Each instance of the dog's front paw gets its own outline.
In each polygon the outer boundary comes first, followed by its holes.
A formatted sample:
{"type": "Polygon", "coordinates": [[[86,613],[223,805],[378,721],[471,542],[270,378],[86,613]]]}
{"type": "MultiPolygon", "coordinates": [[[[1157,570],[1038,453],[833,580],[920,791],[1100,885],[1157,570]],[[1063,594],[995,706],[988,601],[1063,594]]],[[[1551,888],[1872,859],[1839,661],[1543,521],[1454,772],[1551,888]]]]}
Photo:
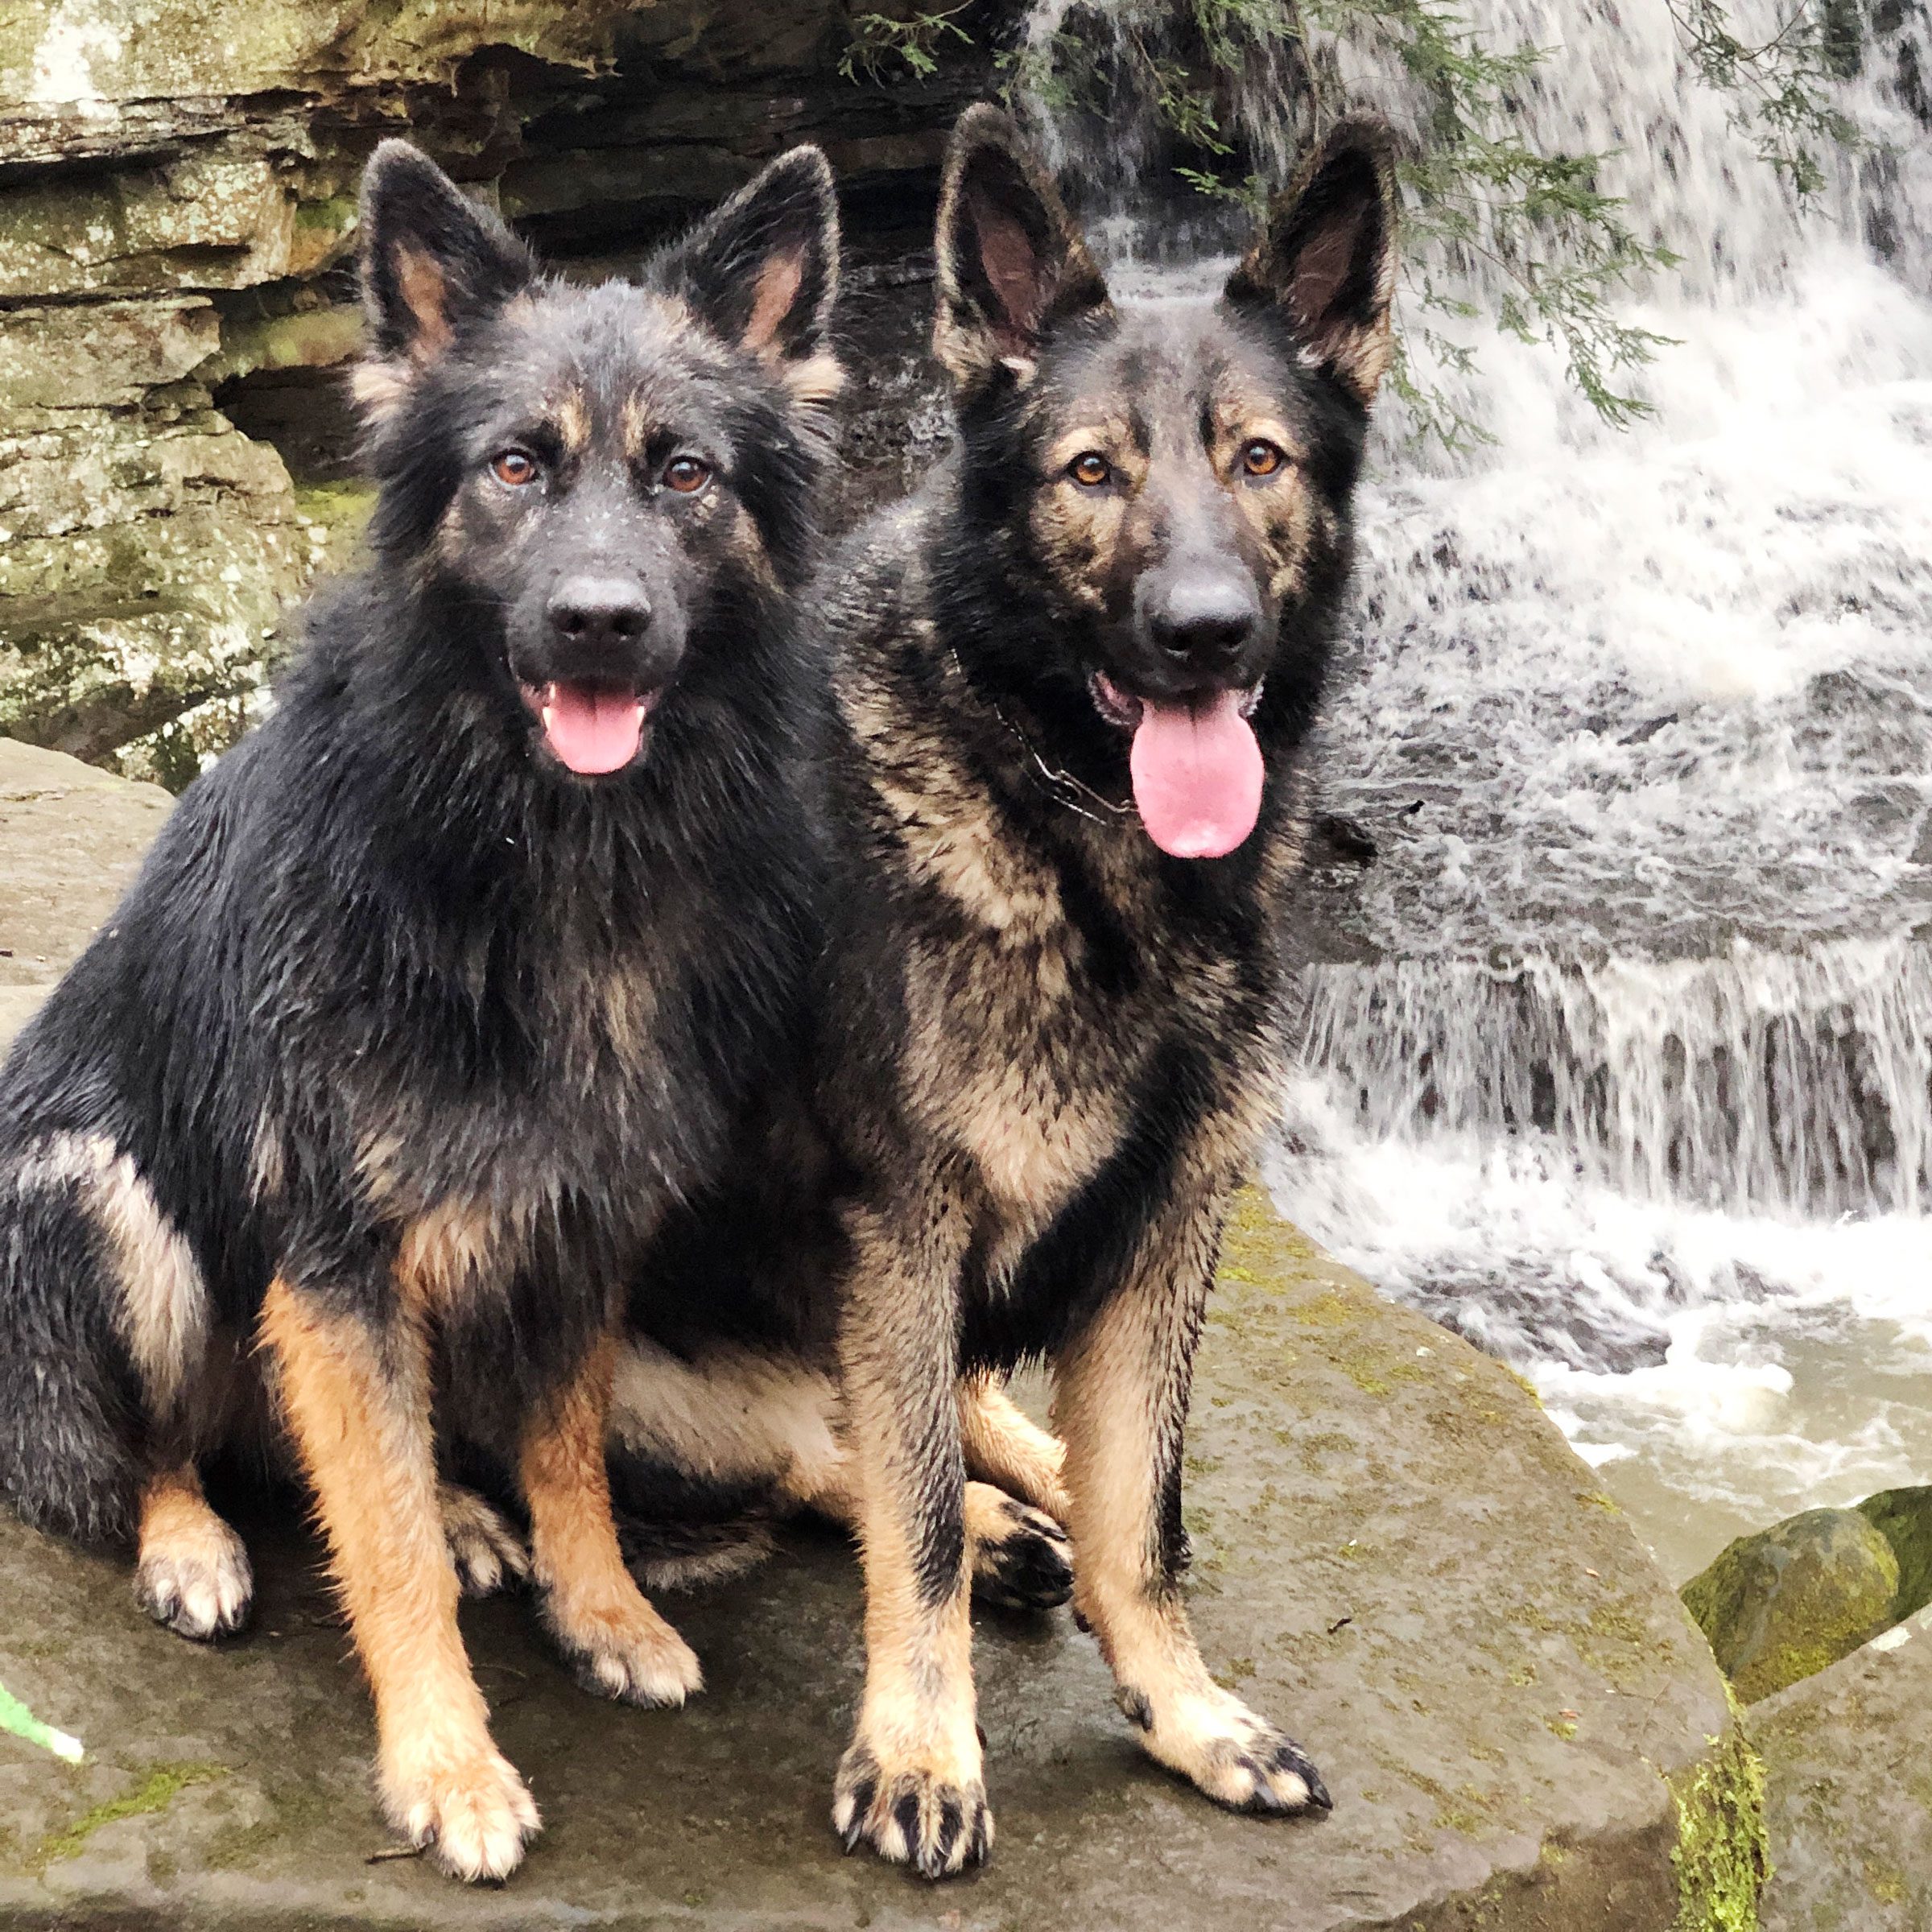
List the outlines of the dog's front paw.
{"type": "Polygon", "coordinates": [[[1144,1746],[1158,1761],[1187,1777],[1210,1798],[1232,1809],[1257,1814],[1293,1814],[1331,1809],[1331,1798],[1319,1771],[1298,1744],[1235,1698],[1222,1692],[1212,1698],[1182,1697],[1164,1712],[1154,1714],[1142,1699],[1124,1690],[1121,1700],[1129,1717],[1142,1728],[1144,1746]]]}
{"type": "Polygon", "coordinates": [[[1018,1610],[1047,1610],[1068,1601],[1074,1587],[1072,1549],[1065,1531],[1051,1517],[1000,1492],[969,1484],[967,1516],[972,1549],[972,1589],[979,1599],[1003,1608],[1018,1610]],[[985,1489],[985,1500],[976,1508],[971,1491],[985,1489]]]}
{"type": "Polygon", "coordinates": [[[647,1707],[681,1706],[703,1686],[703,1670],[696,1653],[641,1594],[634,1591],[629,1600],[617,1600],[592,1607],[575,1606],[565,1610],[554,1596],[547,1608],[547,1618],[561,1650],[584,1688],[597,1695],[647,1707]]]}
{"type": "Polygon", "coordinates": [[[512,1581],[523,1581],[530,1575],[530,1560],[526,1546],[510,1522],[493,1506],[473,1492],[448,1482],[439,1484],[439,1503],[445,1538],[464,1596],[473,1598],[488,1597],[512,1581]]]}
{"type": "Polygon", "coordinates": [[[466,1881],[504,1880],[521,1864],[525,1846],[541,1826],[538,1809],[514,1768],[493,1748],[485,1748],[463,1759],[386,1765],[381,1781],[383,1809],[393,1825],[411,1845],[426,1847],[444,1872],[466,1881]]]}
{"type": "Polygon", "coordinates": [[[832,1821],[848,1853],[866,1843],[890,1861],[911,1864],[929,1880],[941,1879],[985,1860],[993,1842],[993,1825],[982,1781],[977,1776],[947,1778],[931,1769],[906,1764],[884,1765],[863,1740],[855,1740],[841,1761],[836,1783],[832,1821]]]}
{"type": "Polygon", "coordinates": [[[188,1638],[204,1642],[237,1631],[246,1620],[252,1602],[252,1569],[245,1546],[233,1527],[205,1509],[170,1534],[144,1536],[133,1584],[137,1601],[157,1621],[188,1638]]]}

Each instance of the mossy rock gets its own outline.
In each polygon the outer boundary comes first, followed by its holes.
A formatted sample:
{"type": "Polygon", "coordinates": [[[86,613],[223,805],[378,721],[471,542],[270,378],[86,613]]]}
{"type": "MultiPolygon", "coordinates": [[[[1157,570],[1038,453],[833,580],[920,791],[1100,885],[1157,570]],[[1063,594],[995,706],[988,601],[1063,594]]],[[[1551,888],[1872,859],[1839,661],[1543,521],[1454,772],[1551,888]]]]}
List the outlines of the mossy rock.
{"type": "Polygon", "coordinates": [[[1783,1689],[1848,1655],[1893,1623],[1901,1567],[1889,1542],[1866,1516],[1851,1509],[1819,1509],[1805,1513],[1730,1545],[1707,1569],[1685,1585],[1681,1595],[1740,1699],[1748,1704],[1783,1689]]]}
{"type": "Polygon", "coordinates": [[[1901,1623],[1932,1602],[1932,1485],[1897,1488],[1872,1495],[1858,1505],[1858,1511],[1876,1527],[1891,1546],[1899,1567],[1899,1583],[1890,1620],[1901,1623]]]}

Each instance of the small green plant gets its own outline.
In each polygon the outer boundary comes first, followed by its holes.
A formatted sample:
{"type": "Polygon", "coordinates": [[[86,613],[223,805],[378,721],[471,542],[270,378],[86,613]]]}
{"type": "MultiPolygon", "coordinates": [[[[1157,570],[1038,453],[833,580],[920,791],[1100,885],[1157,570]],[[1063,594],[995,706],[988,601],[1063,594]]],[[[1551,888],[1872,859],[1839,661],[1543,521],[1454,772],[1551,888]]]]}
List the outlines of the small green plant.
{"type": "Polygon", "coordinates": [[[852,38],[839,62],[838,71],[845,80],[884,85],[902,73],[923,80],[938,71],[941,48],[948,38],[968,45],[972,38],[958,23],[956,16],[966,10],[966,0],[962,4],[941,11],[916,11],[904,19],[879,12],[856,15],[852,23],[852,38]]]}

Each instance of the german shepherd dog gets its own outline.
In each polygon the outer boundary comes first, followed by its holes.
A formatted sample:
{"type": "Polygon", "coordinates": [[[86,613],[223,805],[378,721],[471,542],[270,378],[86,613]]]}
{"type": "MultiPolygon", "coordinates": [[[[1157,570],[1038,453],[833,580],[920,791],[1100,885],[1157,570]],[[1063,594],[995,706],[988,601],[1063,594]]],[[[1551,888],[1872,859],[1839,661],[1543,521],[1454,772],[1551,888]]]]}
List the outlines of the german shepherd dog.
{"type": "Polygon", "coordinates": [[[1208,1675],[1179,1599],[1181,1452],[1193,1356],[1227,1208],[1274,1108],[1286,993],[1279,939],[1303,837],[1302,761],[1351,568],[1351,510],[1372,400],[1390,357],[1394,202],[1387,131],[1361,120],[1335,129],[1212,303],[1117,306],[1054,188],[1002,114],[977,107],[960,122],[945,167],[937,236],[936,353],[955,386],[961,449],[916,497],[861,528],[825,574],[843,737],[832,762],[837,852],[822,1113],[854,1178],[841,1356],[867,1583],[868,1678],[834,1800],[839,1832],[936,1878],[983,1856],[992,1841],[971,1675],[958,1380],[1048,1357],[1064,1469],[1030,1497],[1071,1527],[1076,1608],[1109,1661],[1121,1707],[1150,1753],[1228,1806],[1278,1814],[1328,1806],[1322,1779],[1298,1746],[1208,1675]]]}
{"type": "Polygon", "coordinates": [[[357,378],[379,492],[365,571],[319,601],[272,716],[184,795],[126,900],[19,1039],[0,1075],[0,1488],[31,1522],[86,1537],[135,1535],[139,1600],[163,1622],[198,1638],[236,1627],[251,1592],[246,1553],[204,1497],[197,1464],[226,1435],[256,1355],[312,1491],[377,1711],[380,1802],[396,1827],[465,1879],[506,1875],[539,1820],[518,1773],[496,1751],[456,1626],[459,1577],[444,1533],[488,1545],[492,1517],[439,1484],[438,1439],[489,1452],[526,1502],[543,1619],[588,1688],[641,1704],[679,1704],[700,1684],[698,1660],[640,1591],[620,1555],[603,1450],[623,1293],[667,1208],[716,1166],[750,1088],[782,1057],[811,935],[808,767],[825,685],[797,619],[837,366],[826,345],[839,251],[830,171],[815,149],[788,153],[630,283],[566,287],[416,151],[393,141],[377,150],[362,189],[361,262],[371,351],[357,378]]]}

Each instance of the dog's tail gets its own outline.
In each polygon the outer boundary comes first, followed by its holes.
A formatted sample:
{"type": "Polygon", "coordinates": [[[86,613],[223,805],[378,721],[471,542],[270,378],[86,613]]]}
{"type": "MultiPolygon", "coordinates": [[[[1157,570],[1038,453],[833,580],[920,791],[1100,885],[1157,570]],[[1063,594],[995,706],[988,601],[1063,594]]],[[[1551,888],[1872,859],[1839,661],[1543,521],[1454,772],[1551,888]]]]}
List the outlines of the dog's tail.
{"type": "Polygon", "coordinates": [[[698,1589],[721,1583],[753,1571],[770,1556],[774,1546],[770,1522],[749,1517],[733,1523],[680,1523],[645,1522],[619,1515],[620,1538],[627,1564],[647,1593],[698,1589]]]}
{"type": "Polygon", "coordinates": [[[609,1444],[609,1459],[613,1506],[625,1561],[646,1591],[691,1589],[722,1583],[757,1567],[774,1550],[773,1525],[783,1512],[771,1483],[758,1480],[732,1480],[698,1473],[637,1442],[617,1438],[609,1444]]]}
{"type": "Polygon", "coordinates": [[[64,1137],[23,1148],[0,1138],[0,1494],[33,1526],[88,1540],[125,1538],[133,1526],[143,1423],[135,1369],[114,1322],[108,1236],[90,1206],[96,1177],[87,1145],[64,1137]]]}

